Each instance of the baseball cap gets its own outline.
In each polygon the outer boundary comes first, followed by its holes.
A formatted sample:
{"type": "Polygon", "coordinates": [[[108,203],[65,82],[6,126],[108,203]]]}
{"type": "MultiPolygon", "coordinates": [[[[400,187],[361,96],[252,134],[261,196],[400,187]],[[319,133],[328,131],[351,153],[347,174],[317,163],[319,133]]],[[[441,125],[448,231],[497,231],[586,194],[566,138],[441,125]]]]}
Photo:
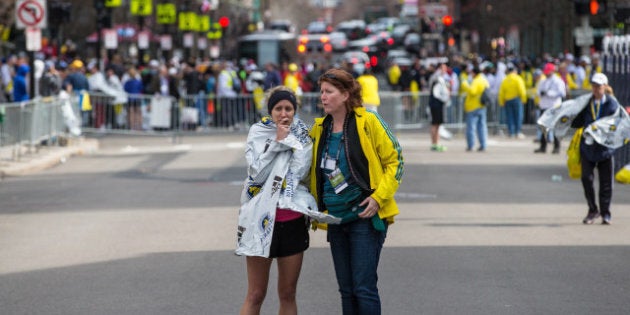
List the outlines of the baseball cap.
{"type": "Polygon", "coordinates": [[[552,63],[546,63],[543,69],[543,73],[547,76],[554,72],[556,68],[554,64],[552,63]]]}
{"type": "Polygon", "coordinates": [[[70,66],[72,68],[79,69],[77,68],[82,68],[84,65],[82,61],[78,59],[77,59],[73,61],[70,66]]]}
{"type": "Polygon", "coordinates": [[[596,73],[592,76],[591,80],[591,84],[592,83],[600,85],[608,85],[608,80],[605,74],[601,73],[596,73]]]}

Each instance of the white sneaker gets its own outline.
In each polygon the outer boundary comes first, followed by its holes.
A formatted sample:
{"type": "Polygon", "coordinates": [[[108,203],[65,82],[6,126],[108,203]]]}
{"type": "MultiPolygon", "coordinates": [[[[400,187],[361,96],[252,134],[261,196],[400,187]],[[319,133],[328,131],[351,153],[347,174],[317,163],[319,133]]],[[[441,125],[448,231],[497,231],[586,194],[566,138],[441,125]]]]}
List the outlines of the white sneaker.
{"type": "Polygon", "coordinates": [[[518,133],[516,137],[519,139],[524,139],[526,138],[524,134],[522,133],[518,133]]]}

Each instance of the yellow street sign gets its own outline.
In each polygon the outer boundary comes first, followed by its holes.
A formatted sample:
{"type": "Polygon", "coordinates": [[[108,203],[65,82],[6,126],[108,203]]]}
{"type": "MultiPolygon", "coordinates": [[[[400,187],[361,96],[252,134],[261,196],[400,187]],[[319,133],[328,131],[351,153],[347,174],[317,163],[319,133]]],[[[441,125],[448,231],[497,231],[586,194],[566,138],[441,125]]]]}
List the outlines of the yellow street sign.
{"type": "Polygon", "coordinates": [[[221,26],[218,22],[213,22],[215,23],[212,23],[210,31],[207,34],[207,38],[210,39],[221,39],[222,37],[222,32],[223,28],[221,26]]]}
{"type": "Polygon", "coordinates": [[[221,39],[222,35],[222,30],[213,30],[208,32],[207,33],[207,38],[210,39],[221,39]]]}
{"type": "Polygon", "coordinates": [[[118,7],[122,5],[122,0],[105,0],[105,7],[118,7]]]}
{"type": "Polygon", "coordinates": [[[157,4],[156,9],[156,19],[158,24],[172,24],[176,23],[177,19],[177,15],[176,6],[174,3],[165,3],[163,4],[157,4]]]}
{"type": "Polygon", "coordinates": [[[196,14],[193,12],[180,12],[179,15],[179,29],[183,31],[190,31],[194,30],[194,27],[196,23],[196,14]]]}
{"type": "Polygon", "coordinates": [[[201,16],[199,16],[199,29],[198,31],[202,32],[206,32],[210,30],[211,23],[210,18],[209,16],[205,15],[201,16]]]}
{"type": "Polygon", "coordinates": [[[130,11],[133,15],[146,16],[150,16],[152,13],[152,0],[131,0],[130,7],[130,11]]]}

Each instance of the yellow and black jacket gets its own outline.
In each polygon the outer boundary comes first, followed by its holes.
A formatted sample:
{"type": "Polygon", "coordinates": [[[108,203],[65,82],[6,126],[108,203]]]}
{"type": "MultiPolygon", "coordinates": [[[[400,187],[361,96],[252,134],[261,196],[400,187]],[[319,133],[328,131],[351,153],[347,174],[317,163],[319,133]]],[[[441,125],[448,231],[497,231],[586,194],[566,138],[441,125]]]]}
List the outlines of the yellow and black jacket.
{"type": "MultiPolygon", "coordinates": [[[[387,220],[389,224],[394,223],[394,216],[400,212],[394,199],[394,195],[400,185],[403,173],[403,161],[402,150],[398,141],[382,118],[378,114],[361,107],[357,107],[349,114],[344,123],[343,133],[345,150],[352,178],[367,194],[377,201],[380,206],[378,213],[379,217],[387,220]]],[[[310,189],[318,203],[320,211],[326,210],[321,198],[323,191],[323,178],[321,178],[321,157],[332,121],[332,117],[326,116],[321,118],[316,118],[310,133],[313,140],[313,160],[310,173],[310,189]]]]}

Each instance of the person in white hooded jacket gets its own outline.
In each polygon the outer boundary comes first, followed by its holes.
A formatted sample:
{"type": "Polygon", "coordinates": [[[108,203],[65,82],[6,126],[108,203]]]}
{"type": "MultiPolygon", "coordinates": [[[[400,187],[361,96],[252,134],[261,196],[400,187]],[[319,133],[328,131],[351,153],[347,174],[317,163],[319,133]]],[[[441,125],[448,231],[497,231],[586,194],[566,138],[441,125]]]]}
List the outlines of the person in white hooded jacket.
{"type": "MultiPolygon", "coordinates": [[[[555,106],[559,105],[566,96],[566,85],[556,73],[556,67],[553,63],[548,63],[543,67],[543,72],[546,77],[538,84],[537,93],[540,99],[539,106],[541,110],[541,115],[547,110],[555,106]]],[[[547,136],[545,133],[541,138],[539,149],[533,151],[536,153],[545,153],[547,145],[547,136]]],[[[552,153],[557,154],[560,152],[560,142],[557,136],[553,135],[554,147],[552,153]]]]}

